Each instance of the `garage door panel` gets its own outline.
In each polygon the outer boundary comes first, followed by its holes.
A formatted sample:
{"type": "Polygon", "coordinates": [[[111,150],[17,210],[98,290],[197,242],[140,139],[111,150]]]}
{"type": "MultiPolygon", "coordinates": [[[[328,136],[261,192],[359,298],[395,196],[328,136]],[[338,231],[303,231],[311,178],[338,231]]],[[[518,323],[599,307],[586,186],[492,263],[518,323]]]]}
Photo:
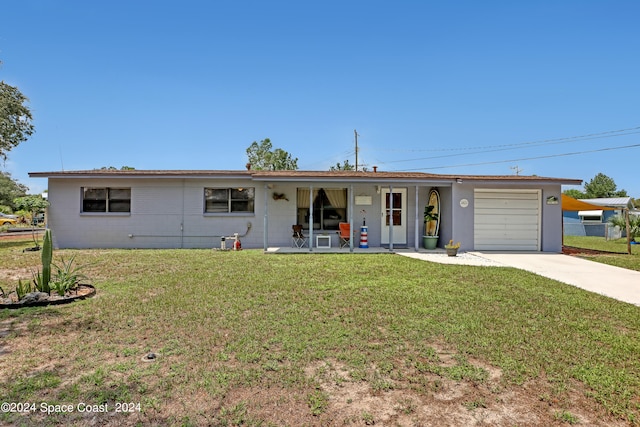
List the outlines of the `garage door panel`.
{"type": "Polygon", "coordinates": [[[540,204],[541,196],[539,191],[523,190],[490,190],[485,189],[474,191],[474,248],[480,250],[510,250],[537,251],[540,247],[540,204]]]}
{"type": "Polygon", "coordinates": [[[476,239],[497,241],[502,240],[536,240],[537,236],[537,230],[532,230],[524,231],[516,233],[510,231],[504,230],[480,230],[473,235],[476,239]]]}
{"type": "Polygon", "coordinates": [[[502,230],[507,230],[512,232],[523,231],[538,231],[537,225],[531,224],[524,224],[510,223],[508,224],[476,224],[475,229],[477,231],[482,231],[489,230],[493,231],[502,230]]]}
{"type": "Polygon", "coordinates": [[[485,215],[476,213],[476,224],[537,224],[538,220],[538,215],[530,211],[525,214],[504,215],[504,211],[498,215],[489,214],[485,215]]]}
{"type": "Polygon", "coordinates": [[[490,208],[479,208],[475,210],[476,215],[487,216],[519,216],[533,216],[537,218],[537,210],[535,210],[535,207],[531,208],[520,208],[502,209],[495,207],[490,208]]]}
{"type": "Polygon", "coordinates": [[[522,245],[511,243],[497,243],[495,244],[482,244],[475,247],[476,250],[495,251],[539,251],[537,245],[525,244],[527,245],[522,245]]]}
{"type": "Polygon", "coordinates": [[[487,245],[494,245],[492,246],[501,245],[511,245],[528,246],[532,246],[531,241],[530,239],[515,239],[503,237],[504,238],[497,238],[493,240],[487,245]]]}
{"type": "Polygon", "coordinates": [[[537,200],[521,200],[491,199],[482,199],[476,201],[475,206],[477,208],[506,208],[517,209],[521,208],[528,209],[536,208],[539,204],[537,200]]]}
{"type": "Polygon", "coordinates": [[[475,190],[476,198],[477,199],[538,199],[538,190],[503,190],[485,189],[479,188],[475,190]]]}

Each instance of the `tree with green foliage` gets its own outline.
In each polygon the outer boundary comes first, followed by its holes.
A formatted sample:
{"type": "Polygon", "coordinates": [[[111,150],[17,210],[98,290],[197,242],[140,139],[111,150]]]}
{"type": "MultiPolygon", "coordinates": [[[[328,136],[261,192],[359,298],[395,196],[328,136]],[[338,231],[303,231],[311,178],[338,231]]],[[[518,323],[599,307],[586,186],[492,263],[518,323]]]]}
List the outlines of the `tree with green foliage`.
{"type": "Polygon", "coordinates": [[[258,143],[255,140],[246,150],[248,161],[247,168],[257,170],[297,170],[298,168],[297,164],[298,158],[292,158],[291,154],[279,148],[273,149],[269,138],[266,138],[258,143]]]}
{"type": "Polygon", "coordinates": [[[355,170],[355,166],[350,164],[348,159],[344,161],[342,165],[338,163],[334,166],[330,166],[330,171],[351,171],[355,170]]]}
{"type": "Polygon", "coordinates": [[[17,210],[20,210],[30,212],[33,219],[38,213],[42,213],[49,205],[48,201],[44,199],[41,195],[29,195],[21,197],[14,199],[14,204],[17,210]]]}
{"type": "Polygon", "coordinates": [[[586,198],[586,197],[585,193],[577,189],[570,189],[563,191],[563,195],[564,194],[575,199],[581,199],[586,198]]]}
{"type": "Polygon", "coordinates": [[[26,195],[28,188],[24,185],[19,183],[11,178],[10,172],[0,172],[0,211],[7,213],[12,213],[16,208],[15,199],[26,195]]]}
{"type": "Polygon", "coordinates": [[[586,198],[599,198],[622,197],[627,197],[627,192],[624,190],[618,190],[614,180],[606,175],[599,173],[584,186],[585,190],[586,198]]]}
{"type": "Polygon", "coordinates": [[[32,123],[33,118],[30,110],[26,105],[29,99],[23,95],[18,88],[10,85],[0,80],[0,157],[6,160],[8,152],[15,147],[26,140],[34,133],[35,129],[32,123]]]}

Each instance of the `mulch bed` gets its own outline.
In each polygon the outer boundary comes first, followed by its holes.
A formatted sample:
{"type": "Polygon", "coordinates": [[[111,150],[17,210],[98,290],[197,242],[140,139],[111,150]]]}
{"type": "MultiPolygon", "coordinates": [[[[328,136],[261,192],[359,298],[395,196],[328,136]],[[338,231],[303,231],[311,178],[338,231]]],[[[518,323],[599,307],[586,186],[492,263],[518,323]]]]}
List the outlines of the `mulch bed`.
{"type": "Polygon", "coordinates": [[[582,248],[567,246],[563,246],[562,253],[568,255],[619,255],[624,253],[618,252],[613,252],[607,251],[597,250],[582,248]]]}
{"type": "MultiPolygon", "coordinates": [[[[6,302],[7,300],[0,302],[0,309],[14,309],[26,307],[41,307],[51,305],[58,305],[71,303],[75,301],[82,300],[93,297],[96,293],[96,289],[93,285],[85,284],[80,284],[65,296],[60,296],[52,292],[49,296],[44,299],[27,303],[14,301],[6,302]]],[[[15,293],[11,296],[15,297],[15,293]]]]}

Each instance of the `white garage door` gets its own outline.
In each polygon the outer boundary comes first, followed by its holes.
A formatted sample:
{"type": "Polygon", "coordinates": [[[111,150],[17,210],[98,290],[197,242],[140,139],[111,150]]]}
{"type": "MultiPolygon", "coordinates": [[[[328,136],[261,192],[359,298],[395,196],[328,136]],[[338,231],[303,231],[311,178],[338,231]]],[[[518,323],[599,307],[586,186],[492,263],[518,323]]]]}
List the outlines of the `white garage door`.
{"type": "Polygon", "coordinates": [[[474,193],[474,246],[476,250],[505,250],[540,251],[540,228],[541,190],[512,190],[476,189],[474,193]]]}

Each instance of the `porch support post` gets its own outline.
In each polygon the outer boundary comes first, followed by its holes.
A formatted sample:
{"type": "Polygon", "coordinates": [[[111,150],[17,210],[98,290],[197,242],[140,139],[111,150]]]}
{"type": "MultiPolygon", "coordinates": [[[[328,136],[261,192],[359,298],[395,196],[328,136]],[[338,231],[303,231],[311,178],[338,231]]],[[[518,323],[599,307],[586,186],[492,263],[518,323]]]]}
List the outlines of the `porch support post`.
{"type": "Polygon", "coordinates": [[[268,185],[266,182],[264,185],[264,208],[263,231],[263,250],[266,252],[268,249],[268,191],[268,185]]]}
{"type": "Polygon", "coordinates": [[[393,219],[393,210],[394,206],[393,193],[393,188],[391,184],[389,187],[389,251],[393,253],[393,228],[394,224],[393,219]]]}
{"type": "Polygon", "coordinates": [[[309,188],[309,195],[310,193],[309,200],[309,241],[308,248],[309,246],[309,251],[312,252],[313,248],[313,223],[314,225],[313,216],[313,186],[312,184],[309,188]]]}
{"type": "Polygon", "coordinates": [[[349,212],[350,234],[349,238],[350,244],[350,252],[353,252],[354,248],[354,245],[353,238],[355,234],[354,231],[353,214],[354,208],[353,210],[354,199],[353,184],[351,184],[349,190],[349,212]]]}
{"type": "Polygon", "coordinates": [[[419,204],[418,206],[419,200],[419,188],[417,184],[415,187],[415,220],[414,241],[415,251],[417,252],[419,249],[419,204]]]}

